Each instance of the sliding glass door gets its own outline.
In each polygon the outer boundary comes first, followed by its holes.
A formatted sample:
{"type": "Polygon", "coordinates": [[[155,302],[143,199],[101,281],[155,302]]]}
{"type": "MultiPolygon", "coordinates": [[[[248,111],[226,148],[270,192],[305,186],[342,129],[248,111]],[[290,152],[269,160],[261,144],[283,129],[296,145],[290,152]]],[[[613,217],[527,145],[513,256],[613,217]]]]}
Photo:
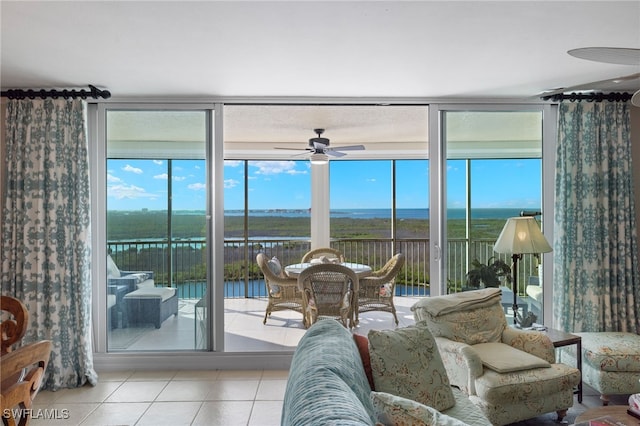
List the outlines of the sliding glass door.
{"type": "Polygon", "coordinates": [[[107,346],[109,351],[155,351],[208,349],[209,324],[206,296],[210,290],[208,269],[207,212],[208,189],[206,147],[210,124],[210,111],[175,108],[170,110],[107,108],[106,113],[106,275],[103,279],[107,313],[107,346]]]}
{"type": "Polygon", "coordinates": [[[444,133],[443,140],[446,151],[446,224],[447,248],[446,255],[447,293],[477,288],[478,284],[468,279],[468,272],[488,264],[509,268],[509,273],[492,283],[480,283],[480,287],[497,286],[502,289],[505,313],[511,315],[515,291],[522,315],[531,312],[542,322],[542,290],[539,272],[542,267],[542,256],[526,254],[518,266],[518,283],[511,283],[511,255],[494,253],[493,247],[507,219],[525,214],[533,214],[541,222],[543,210],[542,158],[543,112],[538,107],[509,110],[500,110],[494,107],[489,110],[451,110],[443,112],[444,133]]]}

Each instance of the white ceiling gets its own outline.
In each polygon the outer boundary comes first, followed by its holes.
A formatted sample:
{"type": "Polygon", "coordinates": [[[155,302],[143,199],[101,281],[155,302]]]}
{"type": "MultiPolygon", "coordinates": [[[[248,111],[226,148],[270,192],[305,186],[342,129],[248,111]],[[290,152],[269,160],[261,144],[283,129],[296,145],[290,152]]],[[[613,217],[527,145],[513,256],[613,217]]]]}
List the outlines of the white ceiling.
{"type": "MultiPolygon", "coordinates": [[[[1,24],[0,82],[3,90],[14,88],[82,88],[89,84],[111,91],[113,100],[128,98],[221,99],[278,99],[293,97],[307,101],[319,98],[396,101],[409,99],[476,100],[533,100],[544,91],[640,73],[640,65],[617,65],[578,59],[565,53],[570,49],[593,46],[640,48],[640,1],[278,1],[168,1],[4,1],[0,2],[1,24]]],[[[297,122],[296,139],[307,141],[314,127],[327,127],[327,138],[333,122],[319,123],[316,115],[307,122],[297,122]]],[[[625,82],[604,84],[592,88],[613,91],[640,89],[640,78],[625,82]]],[[[265,128],[253,128],[254,133],[265,134],[265,128]]],[[[268,139],[287,139],[285,134],[268,139]]],[[[252,140],[245,133],[237,138],[252,140]]],[[[252,128],[251,122],[238,127],[252,128]]]]}

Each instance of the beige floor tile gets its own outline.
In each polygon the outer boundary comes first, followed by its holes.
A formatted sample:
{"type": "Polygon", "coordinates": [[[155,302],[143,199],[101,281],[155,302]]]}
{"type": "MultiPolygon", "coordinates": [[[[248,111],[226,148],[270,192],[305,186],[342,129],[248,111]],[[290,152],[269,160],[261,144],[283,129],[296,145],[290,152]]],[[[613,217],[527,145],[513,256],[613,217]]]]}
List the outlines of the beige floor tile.
{"type": "Polygon", "coordinates": [[[281,414],[283,401],[255,401],[252,411],[250,420],[248,424],[250,426],[276,426],[280,425],[281,414]]]}
{"type": "Polygon", "coordinates": [[[108,397],[104,402],[150,402],[154,401],[167,384],[169,382],[159,381],[149,381],[147,382],[125,382],[108,397]]]}
{"type": "Polygon", "coordinates": [[[157,397],[155,401],[202,401],[206,399],[210,392],[215,382],[216,381],[170,381],[167,385],[157,397]]]}
{"type": "Polygon", "coordinates": [[[98,372],[98,382],[113,381],[117,381],[122,382],[127,380],[134,372],[132,369],[128,371],[112,371],[98,372]]]}
{"type": "Polygon", "coordinates": [[[187,426],[191,424],[199,411],[202,403],[197,402],[154,402],[141,417],[136,426],[179,426],[183,425],[187,426]]]}
{"type": "Polygon", "coordinates": [[[94,386],[87,385],[77,388],[60,391],[60,395],[55,401],[59,404],[77,402],[81,403],[86,402],[103,402],[117,389],[122,385],[122,382],[111,382],[107,381],[105,382],[99,382],[94,386]]]}
{"type": "Polygon", "coordinates": [[[59,390],[55,392],[47,390],[42,390],[38,392],[34,401],[34,406],[40,406],[45,407],[55,402],[55,401],[61,394],[59,390]]]}
{"type": "Polygon", "coordinates": [[[253,401],[206,401],[202,406],[192,424],[194,426],[245,426],[248,424],[253,404],[253,401]]]}
{"type": "Polygon", "coordinates": [[[135,425],[136,423],[152,403],[104,403],[95,409],[81,424],[83,426],[108,426],[135,425]]]}
{"type": "Polygon", "coordinates": [[[175,381],[192,381],[190,380],[199,381],[209,381],[216,380],[219,375],[219,370],[183,370],[176,373],[172,380],[175,381]]]}
{"type": "Polygon", "coordinates": [[[206,398],[207,401],[215,401],[213,400],[223,401],[254,400],[257,393],[257,389],[259,384],[259,380],[225,380],[212,381],[212,386],[210,391],[206,398]]]}
{"type": "Polygon", "coordinates": [[[80,425],[85,418],[100,405],[97,403],[73,403],[55,404],[55,403],[43,410],[38,410],[34,411],[34,416],[29,424],[32,426],[75,426],[80,425]]]}
{"type": "Polygon", "coordinates": [[[144,370],[140,370],[132,373],[130,377],[126,381],[168,381],[172,379],[178,371],[172,370],[150,370],[146,371],[144,370]]]}
{"type": "Polygon", "coordinates": [[[258,389],[255,400],[283,400],[284,398],[285,391],[287,380],[262,380],[258,387],[258,389]]]}
{"type": "Polygon", "coordinates": [[[263,372],[262,370],[220,370],[218,376],[218,380],[258,380],[262,378],[263,372]]]}
{"type": "Polygon", "coordinates": [[[287,379],[289,374],[289,370],[264,370],[262,375],[262,379],[265,380],[285,380],[287,379]]]}

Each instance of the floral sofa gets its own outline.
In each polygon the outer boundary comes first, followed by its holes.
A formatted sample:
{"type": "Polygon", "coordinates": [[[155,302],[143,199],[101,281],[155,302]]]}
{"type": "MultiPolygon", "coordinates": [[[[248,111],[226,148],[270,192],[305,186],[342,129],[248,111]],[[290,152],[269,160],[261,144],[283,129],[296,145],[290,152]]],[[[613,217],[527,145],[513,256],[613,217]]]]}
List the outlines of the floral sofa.
{"type": "Polygon", "coordinates": [[[494,425],[503,425],[531,418],[546,413],[556,411],[560,421],[573,404],[574,389],[580,381],[580,371],[568,365],[556,362],[554,346],[548,336],[541,332],[521,330],[508,326],[501,304],[501,291],[498,287],[422,299],[411,307],[417,325],[425,324],[434,336],[448,374],[452,384],[464,391],[494,425]]]}
{"type": "Polygon", "coordinates": [[[381,331],[371,331],[367,336],[355,335],[335,320],[323,319],[311,326],[300,341],[292,360],[283,405],[281,424],[286,426],[305,425],[412,425],[416,424],[453,426],[470,425],[491,425],[489,421],[475,405],[460,391],[451,387],[433,338],[426,327],[410,327],[381,331]]]}

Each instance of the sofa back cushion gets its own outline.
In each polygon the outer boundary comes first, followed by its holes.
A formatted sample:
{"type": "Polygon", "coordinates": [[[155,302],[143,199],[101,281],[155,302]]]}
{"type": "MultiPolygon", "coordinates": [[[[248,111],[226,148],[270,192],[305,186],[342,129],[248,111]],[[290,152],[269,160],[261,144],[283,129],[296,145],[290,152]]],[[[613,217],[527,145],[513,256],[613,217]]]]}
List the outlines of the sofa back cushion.
{"type": "Polygon", "coordinates": [[[321,319],[309,328],[299,343],[292,360],[285,392],[281,421],[282,425],[325,425],[330,424],[353,425],[371,425],[375,423],[374,411],[370,396],[370,388],[359,353],[351,333],[337,321],[330,319],[321,319]]]}
{"type": "Polygon", "coordinates": [[[434,339],[425,325],[418,325],[392,330],[370,330],[368,335],[369,341],[370,357],[376,391],[392,394],[408,399],[413,400],[441,411],[453,406],[455,401],[447,374],[434,339]]]}

